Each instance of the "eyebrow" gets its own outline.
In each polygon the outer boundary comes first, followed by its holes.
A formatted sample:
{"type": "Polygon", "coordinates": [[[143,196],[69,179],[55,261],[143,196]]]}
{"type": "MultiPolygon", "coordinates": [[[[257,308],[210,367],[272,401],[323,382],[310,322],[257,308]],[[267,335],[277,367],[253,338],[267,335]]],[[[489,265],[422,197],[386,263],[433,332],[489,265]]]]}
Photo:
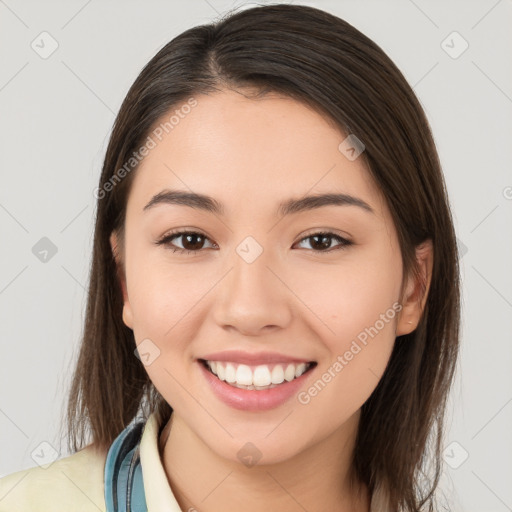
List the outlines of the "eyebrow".
{"type": "MultiPolygon", "coordinates": [[[[373,208],[363,200],[348,194],[338,194],[330,193],[306,196],[298,199],[293,198],[280,203],[277,210],[278,215],[283,216],[311,210],[326,206],[355,206],[375,215],[373,208]]],[[[144,212],[160,204],[182,205],[216,214],[222,216],[225,212],[223,205],[212,197],[203,194],[167,189],[153,196],[143,209],[144,212]]]]}

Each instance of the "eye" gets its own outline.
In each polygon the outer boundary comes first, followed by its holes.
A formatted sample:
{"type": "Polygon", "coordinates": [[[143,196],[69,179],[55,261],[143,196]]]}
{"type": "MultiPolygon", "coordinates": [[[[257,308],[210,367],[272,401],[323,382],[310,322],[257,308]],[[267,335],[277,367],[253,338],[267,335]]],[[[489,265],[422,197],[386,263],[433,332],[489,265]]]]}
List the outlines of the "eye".
{"type": "Polygon", "coordinates": [[[354,243],[334,233],[330,232],[316,232],[309,235],[303,238],[298,242],[299,244],[307,240],[313,240],[312,244],[310,243],[311,247],[313,248],[314,252],[332,252],[333,250],[337,250],[342,249],[349,246],[354,243]],[[332,240],[338,241],[340,243],[332,249],[331,245],[332,240]]]}
{"type": "MultiPolygon", "coordinates": [[[[175,252],[185,253],[190,254],[199,252],[203,247],[205,241],[210,239],[201,233],[194,231],[177,231],[169,233],[155,243],[158,245],[163,245],[175,252]],[[181,247],[176,247],[172,242],[173,240],[182,238],[181,247]]],[[[211,245],[216,247],[216,243],[211,245]]]]}
{"type": "MultiPolygon", "coordinates": [[[[204,243],[210,239],[201,232],[181,230],[168,233],[155,243],[158,245],[162,245],[170,249],[174,252],[189,254],[197,253],[204,249],[204,243]],[[174,244],[173,241],[181,239],[181,247],[174,244]]],[[[317,232],[308,235],[300,240],[299,244],[305,241],[313,241],[313,243],[310,242],[313,252],[323,253],[346,248],[354,243],[332,232],[317,232]],[[338,242],[338,246],[330,247],[333,240],[338,242]]],[[[209,248],[218,248],[217,244],[212,243],[209,248]]]]}

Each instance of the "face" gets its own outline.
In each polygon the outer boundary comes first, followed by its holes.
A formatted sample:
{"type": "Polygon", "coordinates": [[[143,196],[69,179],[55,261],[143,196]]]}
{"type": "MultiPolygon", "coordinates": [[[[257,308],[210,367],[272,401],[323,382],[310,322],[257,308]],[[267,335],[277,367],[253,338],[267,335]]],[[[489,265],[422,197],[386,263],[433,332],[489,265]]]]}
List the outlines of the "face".
{"type": "MultiPolygon", "coordinates": [[[[134,176],[126,211],[125,238],[121,253],[124,269],[124,323],[132,329],[149,377],[188,430],[216,454],[236,462],[241,447],[250,440],[268,463],[283,461],[353,425],[361,407],[375,388],[386,367],[396,336],[414,329],[417,318],[401,306],[402,261],[395,228],[383,198],[360,157],[338,149],[346,136],[318,113],[292,99],[269,94],[262,99],[250,99],[239,92],[227,91],[196,96],[197,104],[151,149],[134,176]],[[352,196],[352,200],[304,202],[286,212],[280,206],[289,201],[324,194],[352,196]],[[201,208],[199,199],[187,204],[170,191],[210,196],[218,209],[201,208]]],[[[118,243],[115,235],[111,236],[112,248],[118,243]]]]}

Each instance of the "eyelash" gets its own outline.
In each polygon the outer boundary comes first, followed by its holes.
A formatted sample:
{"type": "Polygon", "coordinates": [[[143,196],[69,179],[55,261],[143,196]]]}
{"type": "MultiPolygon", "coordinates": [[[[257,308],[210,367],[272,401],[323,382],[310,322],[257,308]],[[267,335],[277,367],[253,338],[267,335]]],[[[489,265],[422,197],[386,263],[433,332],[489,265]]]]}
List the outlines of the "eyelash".
{"type": "MultiPolygon", "coordinates": [[[[198,253],[203,249],[193,250],[184,249],[171,245],[171,240],[183,235],[198,235],[209,240],[209,238],[201,232],[185,230],[178,230],[166,234],[155,243],[159,246],[162,245],[167,247],[174,252],[178,252],[183,254],[198,253]]],[[[334,239],[340,243],[340,245],[334,247],[326,250],[319,250],[311,249],[313,252],[321,254],[326,253],[330,253],[336,250],[340,250],[352,245],[354,243],[332,232],[320,231],[309,234],[298,241],[298,243],[310,238],[317,236],[324,236],[334,239]]]]}

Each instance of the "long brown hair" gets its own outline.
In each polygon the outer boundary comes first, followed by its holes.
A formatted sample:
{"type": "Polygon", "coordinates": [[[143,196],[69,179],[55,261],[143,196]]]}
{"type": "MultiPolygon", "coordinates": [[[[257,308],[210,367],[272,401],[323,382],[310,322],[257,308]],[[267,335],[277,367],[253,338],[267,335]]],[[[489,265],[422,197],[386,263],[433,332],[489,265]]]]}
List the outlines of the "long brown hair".
{"type": "Polygon", "coordinates": [[[152,385],[141,361],[134,356],[135,342],[133,333],[122,321],[123,299],[109,237],[115,229],[122,238],[127,199],[136,166],[125,168],[161,116],[195,96],[228,87],[281,93],[312,106],[345,133],[355,134],[365,145],[364,157],[369,170],[385,197],[397,230],[405,273],[416,272],[415,247],[429,238],[433,242],[434,261],[428,298],[418,327],[410,334],[397,337],[387,369],[370,398],[363,404],[353,462],[354,471],[373,495],[372,510],[432,510],[441,470],[444,414],[458,355],[460,303],[458,255],[452,218],[440,163],[428,122],[416,96],[402,74],[380,47],[344,20],[314,7],[282,4],[256,7],[232,13],[216,22],[189,29],[164,46],[141,71],[122,104],[110,138],[99,183],[93,253],[83,338],[70,392],[67,413],[68,443],[73,452],[84,446],[87,438],[104,450],[135,417],[146,417],[155,410],[166,420],[173,411],[152,385]],[[434,468],[432,475],[424,475],[430,441],[433,445],[430,455],[434,468]]]}

